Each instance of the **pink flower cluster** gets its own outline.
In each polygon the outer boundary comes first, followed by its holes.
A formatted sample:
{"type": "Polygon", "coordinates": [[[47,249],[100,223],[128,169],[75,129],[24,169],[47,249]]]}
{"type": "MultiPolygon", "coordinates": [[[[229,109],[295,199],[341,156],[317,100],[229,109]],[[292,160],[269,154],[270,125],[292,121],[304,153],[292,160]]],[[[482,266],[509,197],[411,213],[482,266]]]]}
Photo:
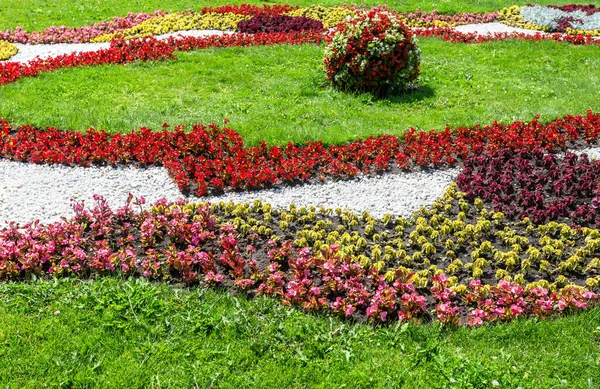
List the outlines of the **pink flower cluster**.
{"type": "Polygon", "coordinates": [[[487,291],[479,280],[473,280],[470,284],[465,299],[467,303],[477,307],[468,313],[468,326],[479,326],[487,322],[503,322],[510,321],[518,317],[533,316],[540,318],[546,318],[554,314],[569,311],[587,309],[591,303],[597,302],[598,296],[591,291],[573,286],[564,287],[559,293],[552,293],[543,287],[537,287],[527,290],[516,284],[501,279],[497,286],[493,286],[487,291]]]}
{"type": "Polygon", "coordinates": [[[372,322],[439,320],[446,325],[461,325],[466,317],[467,324],[474,326],[532,315],[545,317],[570,310],[585,309],[598,303],[598,298],[593,292],[575,287],[566,287],[554,294],[543,288],[534,288],[528,291],[518,285],[504,281],[491,288],[484,288],[479,281],[472,281],[463,295],[459,295],[449,287],[449,279],[442,272],[430,278],[432,288],[418,288],[412,283],[413,273],[398,271],[391,281],[374,268],[364,268],[341,253],[338,245],[332,245],[314,253],[307,249],[294,250],[291,242],[261,241],[256,234],[239,234],[232,225],[218,223],[208,204],[169,203],[160,200],[148,211],[141,210],[144,200],[130,197],[125,207],[113,212],[102,197],[96,195],[97,206],[87,211],[80,202],[73,204],[75,215],[72,219],[48,225],[40,225],[36,222],[20,227],[13,224],[0,231],[0,280],[22,279],[32,276],[72,276],[83,277],[118,273],[165,280],[175,279],[191,284],[223,285],[253,294],[277,297],[285,304],[298,306],[309,312],[327,311],[345,318],[364,318],[372,322]],[[254,254],[263,258],[260,265],[253,258],[254,254]]]}
{"type": "Polygon", "coordinates": [[[439,21],[455,25],[490,23],[495,21],[498,12],[486,13],[465,13],[445,14],[441,14],[436,10],[429,12],[425,12],[417,9],[413,12],[405,12],[399,13],[411,22],[417,22],[423,25],[430,26],[439,21]]]}

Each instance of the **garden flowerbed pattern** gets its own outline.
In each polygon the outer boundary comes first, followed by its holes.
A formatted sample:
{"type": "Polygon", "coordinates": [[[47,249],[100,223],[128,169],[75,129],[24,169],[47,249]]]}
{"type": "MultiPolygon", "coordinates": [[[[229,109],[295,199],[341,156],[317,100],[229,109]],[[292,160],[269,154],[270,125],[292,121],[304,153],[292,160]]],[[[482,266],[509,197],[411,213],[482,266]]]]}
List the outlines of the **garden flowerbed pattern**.
{"type": "MultiPolygon", "coordinates": [[[[174,13],[156,11],[150,14],[144,13],[131,13],[123,17],[118,17],[89,26],[79,27],[51,27],[39,32],[28,32],[20,28],[0,32],[0,39],[8,42],[33,44],[107,42],[114,40],[140,38],[191,30],[228,30],[240,33],[273,32],[287,33],[301,31],[312,31],[321,35],[331,28],[362,11],[362,8],[339,6],[332,7],[314,6],[303,8],[286,4],[258,6],[243,4],[232,6],[206,7],[197,12],[192,10],[174,13]]],[[[493,22],[498,19],[507,24],[525,27],[524,23],[511,21],[515,13],[519,13],[520,7],[490,13],[459,13],[447,15],[433,11],[428,13],[419,11],[397,13],[399,19],[409,27],[414,28],[417,36],[436,36],[449,41],[464,43],[480,43],[496,40],[510,39],[533,40],[551,40],[576,44],[597,44],[598,40],[593,38],[594,32],[566,28],[567,34],[560,33],[531,35],[520,33],[507,33],[488,35],[458,32],[451,27],[462,25],[493,22]]],[[[375,9],[386,10],[384,6],[375,9]]],[[[549,28],[535,28],[545,31],[549,28]]]]}
{"type": "MultiPolygon", "coordinates": [[[[562,157],[552,153],[596,143],[600,130],[600,115],[589,111],[584,115],[570,115],[545,124],[537,120],[426,132],[411,129],[401,138],[385,135],[338,146],[326,146],[319,142],[275,148],[264,143],[248,148],[235,130],[215,125],[194,125],[189,132],[182,126],[157,132],[145,128],[122,135],[91,129],[84,133],[28,126],[15,127],[0,118],[0,157],[20,161],[84,166],[129,164],[165,166],[182,191],[201,195],[229,190],[247,190],[390,171],[464,165],[464,171],[441,199],[407,219],[386,215],[378,221],[367,213],[357,214],[339,209],[292,206],[284,211],[258,201],[252,204],[169,203],[160,201],[144,211],[144,200],[131,197],[125,207],[113,212],[100,195],[94,208],[88,210],[80,203],[72,204],[76,216],[60,223],[16,225],[0,230],[0,280],[63,276],[89,277],[117,273],[145,278],[224,287],[236,292],[275,297],[310,312],[325,311],[346,318],[382,323],[396,320],[439,321],[448,325],[481,325],[531,316],[542,318],[597,306],[600,283],[600,251],[598,163],[569,153],[562,157]]],[[[111,41],[110,48],[99,52],[69,55],[23,64],[0,62],[0,85],[59,68],[173,58],[174,51],[201,48],[277,44],[321,43],[324,30],[356,11],[352,7],[238,6],[207,8],[200,12],[133,14],[89,27],[52,29],[36,34],[17,30],[0,34],[0,38],[18,43],[111,41]],[[200,22],[221,29],[244,29],[248,32],[222,36],[157,39],[147,36],[196,28],[200,22]]],[[[416,13],[402,16],[419,36],[437,36],[453,42],[478,43],[510,38],[536,41],[547,39],[578,44],[598,44],[590,35],[463,34],[449,27],[474,20],[493,20],[497,15],[445,15],[416,13]]]]}
{"type": "Polygon", "coordinates": [[[434,318],[451,325],[509,321],[524,316],[548,317],[558,313],[586,308],[597,303],[600,262],[594,257],[600,248],[600,233],[595,229],[578,229],[554,222],[537,226],[528,221],[508,222],[501,213],[486,208],[481,202],[470,203],[452,186],[443,198],[434,203],[431,209],[422,209],[409,220],[388,215],[377,221],[366,213],[359,215],[347,211],[308,207],[279,210],[258,201],[253,204],[157,203],[147,211],[135,211],[144,201],[131,199],[126,207],[113,212],[99,195],[96,207],[89,211],[74,203],[75,218],[41,227],[35,223],[19,228],[15,225],[0,231],[0,278],[9,280],[40,276],[88,276],[119,273],[163,280],[175,279],[190,284],[221,285],[237,291],[280,298],[285,304],[296,305],[310,312],[328,311],[345,318],[366,319],[376,323],[397,320],[429,321],[434,318]]]}
{"type": "Polygon", "coordinates": [[[535,30],[551,32],[558,32],[579,35],[585,35],[596,36],[600,35],[600,9],[593,5],[568,4],[561,6],[540,6],[536,5],[518,6],[514,6],[502,9],[497,15],[497,19],[507,25],[535,30]]]}
{"type": "MultiPolygon", "coordinates": [[[[290,207],[286,212],[256,201],[253,205],[216,204],[158,203],[148,211],[134,211],[135,200],[131,199],[127,207],[113,212],[99,196],[97,207],[89,212],[76,203],[74,219],[45,226],[34,223],[21,228],[14,224],[0,233],[0,278],[21,280],[34,274],[42,276],[78,275],[82,277],[117,272],[162,280],[176,279],[192,284],[222,285],[245,293],[278,296],[284,303],[300,306],[308,311],[329,311],[341,316],[380,322],[399,319],[475,325],[532,315],[544,317],[597,304],[600,268],[596,253],[600,246],[600,233],[597,229],[552,221],[541,225],[528,218],[507,216],[479,198],[451,187],[443,198],[406,219],[385,215],[381,220],[340,210],[290,207]]],[[[466,167],[458,183],[469,181],[468,174],[481,174],[472,167],[487,163],[491,172],[502,162],[517,167],[534,158],[533,165],[568,176],[575,170],[591,180],[584,168],[590,164],[583,156],[580,169],[571,153],[560,160],[544,151],[556,151],[597,139],[600,117],[590,112],[585,116],[570,116],[545,124],[533,122],[430,132],[409,131],[402,142],[397,137],[379,137],[343,146],[325,147],[319,143],[283,148],[265,146],[246,149],[236,132],[227,128],[197,126],[188,134],[181,128],[156,133],[145,129],[125,135],[113,135],[91,130],[84,134],[53,129],[40,130],[27,126],[16,129],[2,122],[2,156],[35,162],[77,164],[103,163],[180,164],[206,162],[206,166],[193,172],[213,171],[215,177],[206,183],[214,190],[222,190],[225,183],[243,183],[233,188],[252,188],[263,169],[271,173],[261,176],[272,185],[282,179],[272,172],[283,172],[299,180],[326,174],[343,175],[386,170],[391,160],[399,167],[452,165],[463,159],[466,167]],[[232,181],[219,181],[235,171],[242,176],[231,176],[232,181]],[[312,168],[299,175],[298,169],[307,166],[312,168]]],[[[595,185],[583,197],[599,189],[595,185]]],[[[483,184],[472,187],[482,191],[483,184]]]]}

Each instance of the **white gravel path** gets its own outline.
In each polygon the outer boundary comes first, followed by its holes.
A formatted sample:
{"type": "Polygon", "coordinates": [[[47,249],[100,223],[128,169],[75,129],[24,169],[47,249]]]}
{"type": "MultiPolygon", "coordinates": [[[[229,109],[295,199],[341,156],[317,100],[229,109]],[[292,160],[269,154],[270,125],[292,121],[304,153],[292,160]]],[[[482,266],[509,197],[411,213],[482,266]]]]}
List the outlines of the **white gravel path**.
{"type": "Polygon", "coordinates": [[[456,26],[454,29],[460,32],[467,33],[477,33],[483,35],[489,35],[497,33],[523,33],[529,35],[534,35],[537,33],[545,33],[543,32],[520,28],[513,27],[503,24],[499,22],[490,22],[492,23],[474,24],[456,26]]]}
{"type": "Polygon", "coordinates": [[[54,57],[67,54],[71,54],[77,52],[92,52],[108,48],[110,45],[109,41],[104,43],[74,43],[48,44],[41,44],[35,45],[15,43],[13,44],[19,48],[19,52],[8,60],[10,62],[15,62],[26,63],[38,57],[42,59],[54,57]]]}
{"type": "MultiPolygon", "coordinates": [[[[91,52],[109,48],[110,42],[104,42],[102,43],[81,43],[75,44],[71,43],[51,44],[37,44],[35,45],[14,43],[19,48],[19,52],[7,61],[25,63],[30,61],[37,57],[43,59],[78,52],[91,52]]],[[[215,35],[231,34],[232,32],[228,31],[210,30],[191,30],[189,31],[183,31],[155,36],[158,39],[166,39],[172,36],[186,36],[201,37],[215,35]]]]}
{"type": "MultiPolygon", "coordinates": [[[[100,194],[106,198],[111,207],[116,208],[124,205],[129,193],[145,197],[149,204],[163,197],[173,201],[183,197],[165,169],[157,167],[143,169],[132,167],[123,168],[101,167],[84,168],[55,165],[37,165],[0,159],[0,227],[6,226],[8,221],[23,223],[37,219],[43,222],[53,222],[72,215],[69,199],[84,200],[86,205],[94,204],[93,195],[100,194]]],[[[331,182],[250,192],[231,192],[223,195],[201,198],[189,197],[190,200],[217,202],[222,201],[247,202],[259,199],[278,207],[288,208],[290,204],[323,206],[335,208],[339,207],[360,212],[366,210],[377,217],[387,213],[409,217],[419,207],[428,205],[443,194],[444,190],[455,178],[458,173],[457,169],[431,171],[357,178],[350,181],[331,182]]]]}
{"type": "MultiPolygon", "coordinates": [[[[64,217],[71,217],[70,199],[83,200],[87,206],[94,204],[93,195],[99,194],[105,197],[113,209],[123,206],[130,192],[135,196],[145,196],[148,205],[163,197],[173,201],[184,197],[173,182],[164,168],[156,167],[143,169],[132,167],[123,168],[101,167],[67,167],[59,165],[37,165],[0,159],[0,228],[12,221],[22,224],[37,219],[44,223],[57,221],[64,217]]],[[[400,216],[409,217],[422,206],[427,206],[440,197],[459,173],[459,169],[434,169],[434,170],[356,178],[348,181],[331,182],[248,192],[230,192],[222,195],[200,198],[192,196],[187,198],[192,201],[209,201],[214,203],[219,201],[250,202],[259,199],[281,208],[287,208],[290,204],[348,209],[359,213],[365,210],[378,218],[387,213],[400,216]]],[[[590,158],[600,159],[600,147],[595,147],[577,153],[587,153],[590,158]]]]}

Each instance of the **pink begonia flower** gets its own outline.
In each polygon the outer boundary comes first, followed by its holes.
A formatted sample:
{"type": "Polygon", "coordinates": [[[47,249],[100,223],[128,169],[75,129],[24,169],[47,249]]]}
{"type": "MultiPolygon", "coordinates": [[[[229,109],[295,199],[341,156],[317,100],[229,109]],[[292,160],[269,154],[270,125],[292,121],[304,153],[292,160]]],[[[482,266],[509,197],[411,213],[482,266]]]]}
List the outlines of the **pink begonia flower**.
{"type": "Polygon", "coordinates": [[[510,310],[513,316],[517,316],[521,315],[524,311],[523,307],[520,306],[516,304],[512,304],[510,307],[510,310]]]}
{"type": "Polygon", "coordinates": [[[382,311],[380,315],[381,320],[382,322],[386,322],[387,320],[388,312],[386,311],[382,311]]]}

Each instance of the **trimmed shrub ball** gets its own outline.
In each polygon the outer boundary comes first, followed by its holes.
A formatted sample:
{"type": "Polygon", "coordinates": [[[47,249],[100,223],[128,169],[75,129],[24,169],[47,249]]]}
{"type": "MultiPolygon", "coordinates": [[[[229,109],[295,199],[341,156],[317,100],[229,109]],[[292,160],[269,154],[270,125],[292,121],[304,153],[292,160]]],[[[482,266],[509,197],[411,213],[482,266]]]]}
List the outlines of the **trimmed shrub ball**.
{"type": "Polygon", "coordinates": [[[420,52],[410,28],[405,25],[398,14],[387,10],[374,8],[368,11],[361,12],[351,19],[341,23],[327,35],[327,43],[324,62],[327,78],[335,88],[344,91],[369,92],[377,96],[384,96],[406,92],[416,81],[419,74],[420,52]]]}

